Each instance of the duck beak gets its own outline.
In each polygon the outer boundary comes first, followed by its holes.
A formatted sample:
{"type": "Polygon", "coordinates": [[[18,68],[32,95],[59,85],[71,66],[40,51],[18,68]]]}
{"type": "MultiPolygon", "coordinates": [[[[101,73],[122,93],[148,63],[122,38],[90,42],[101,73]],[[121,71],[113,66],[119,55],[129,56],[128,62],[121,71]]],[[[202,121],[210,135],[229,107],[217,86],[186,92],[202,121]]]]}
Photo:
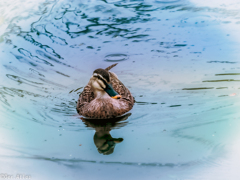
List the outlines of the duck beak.
{"type": "Polygon", "coordinates": [[[121,97],[122,96],[118,94],[113,88],[110,84],[106,83],[105,86],[106,84],[106,88],[104,89],[108,94],[109,96],[115,99],[120,99],[121,97]]]}
{"type": "Polygon", "coordinates": [[[117,95],[112,97],[112,98],[116,99],[120,99],[121,97],[121,95],[117,95]]]}

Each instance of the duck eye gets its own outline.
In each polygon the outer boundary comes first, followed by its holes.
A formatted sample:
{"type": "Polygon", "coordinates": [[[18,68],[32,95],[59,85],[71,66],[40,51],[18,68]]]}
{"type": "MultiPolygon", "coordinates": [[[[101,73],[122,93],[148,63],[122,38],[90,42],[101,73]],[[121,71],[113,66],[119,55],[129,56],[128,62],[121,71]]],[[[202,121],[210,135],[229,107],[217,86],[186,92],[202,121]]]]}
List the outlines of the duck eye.
{"type": "Polygon", "coordinates": [[[99,76],[97,76],[98,79],[102,81],[104,80],[99,76]]]}

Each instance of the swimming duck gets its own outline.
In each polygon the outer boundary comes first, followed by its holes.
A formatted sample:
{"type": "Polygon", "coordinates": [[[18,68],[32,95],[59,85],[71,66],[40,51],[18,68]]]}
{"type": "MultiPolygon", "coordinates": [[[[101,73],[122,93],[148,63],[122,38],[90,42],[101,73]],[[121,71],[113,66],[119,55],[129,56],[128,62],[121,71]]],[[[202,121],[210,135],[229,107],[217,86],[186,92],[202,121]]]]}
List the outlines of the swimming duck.
{"type": "Polygon", "coordinates": [[[129,90],[123,84],[118,78],[115,73],[108,71],[112,68],[118,64],[116,63],[104,69],[99,68],[94,71],[92,76],[89,81],[89,82],[85,87],[82,93],[81,93],[77,102],[77,112],[81,115],[88,118],[101,119],[107,119],[117,117],[122,115],[131,110],[134,104],[134,99],[129,90]]]}

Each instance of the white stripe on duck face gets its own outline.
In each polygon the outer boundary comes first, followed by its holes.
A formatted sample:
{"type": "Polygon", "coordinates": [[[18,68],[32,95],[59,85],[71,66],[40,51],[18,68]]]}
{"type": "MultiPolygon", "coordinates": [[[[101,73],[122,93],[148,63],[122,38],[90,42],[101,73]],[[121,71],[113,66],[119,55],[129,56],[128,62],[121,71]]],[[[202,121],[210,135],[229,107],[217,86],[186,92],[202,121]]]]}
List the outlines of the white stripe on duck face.
{"type": "Polygon", "coordinates": [[[95,73],[94,72],[93,77],[99,77],[107,83],[107,80],[100,74],[95,73]]]}

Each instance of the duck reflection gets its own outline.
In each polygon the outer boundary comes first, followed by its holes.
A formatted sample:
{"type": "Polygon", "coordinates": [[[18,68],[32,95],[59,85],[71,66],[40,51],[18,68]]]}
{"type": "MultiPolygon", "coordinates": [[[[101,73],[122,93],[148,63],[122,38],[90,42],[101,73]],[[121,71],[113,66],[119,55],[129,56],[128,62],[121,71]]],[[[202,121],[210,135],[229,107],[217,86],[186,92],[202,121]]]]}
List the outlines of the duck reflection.
{"type": "Polygon", "coordinates": [[[110,133],[111,130],[116,128],[120,128],[126,125],[128,123],[124,121],[132,114],[130,113],[129,113],[123,116],[111,119],[100,119],[102,120],[97,119],[93,119],[81,118],[82,120],[88,128],[89,127],[94,128],[96,132],[95,133],[93,138],[95,146],[97,147],[99,153],[105,155],[113,154],[115,146],[117,143],[121,143],[123,140],[123,138],[113,138],[110,133]]]}

